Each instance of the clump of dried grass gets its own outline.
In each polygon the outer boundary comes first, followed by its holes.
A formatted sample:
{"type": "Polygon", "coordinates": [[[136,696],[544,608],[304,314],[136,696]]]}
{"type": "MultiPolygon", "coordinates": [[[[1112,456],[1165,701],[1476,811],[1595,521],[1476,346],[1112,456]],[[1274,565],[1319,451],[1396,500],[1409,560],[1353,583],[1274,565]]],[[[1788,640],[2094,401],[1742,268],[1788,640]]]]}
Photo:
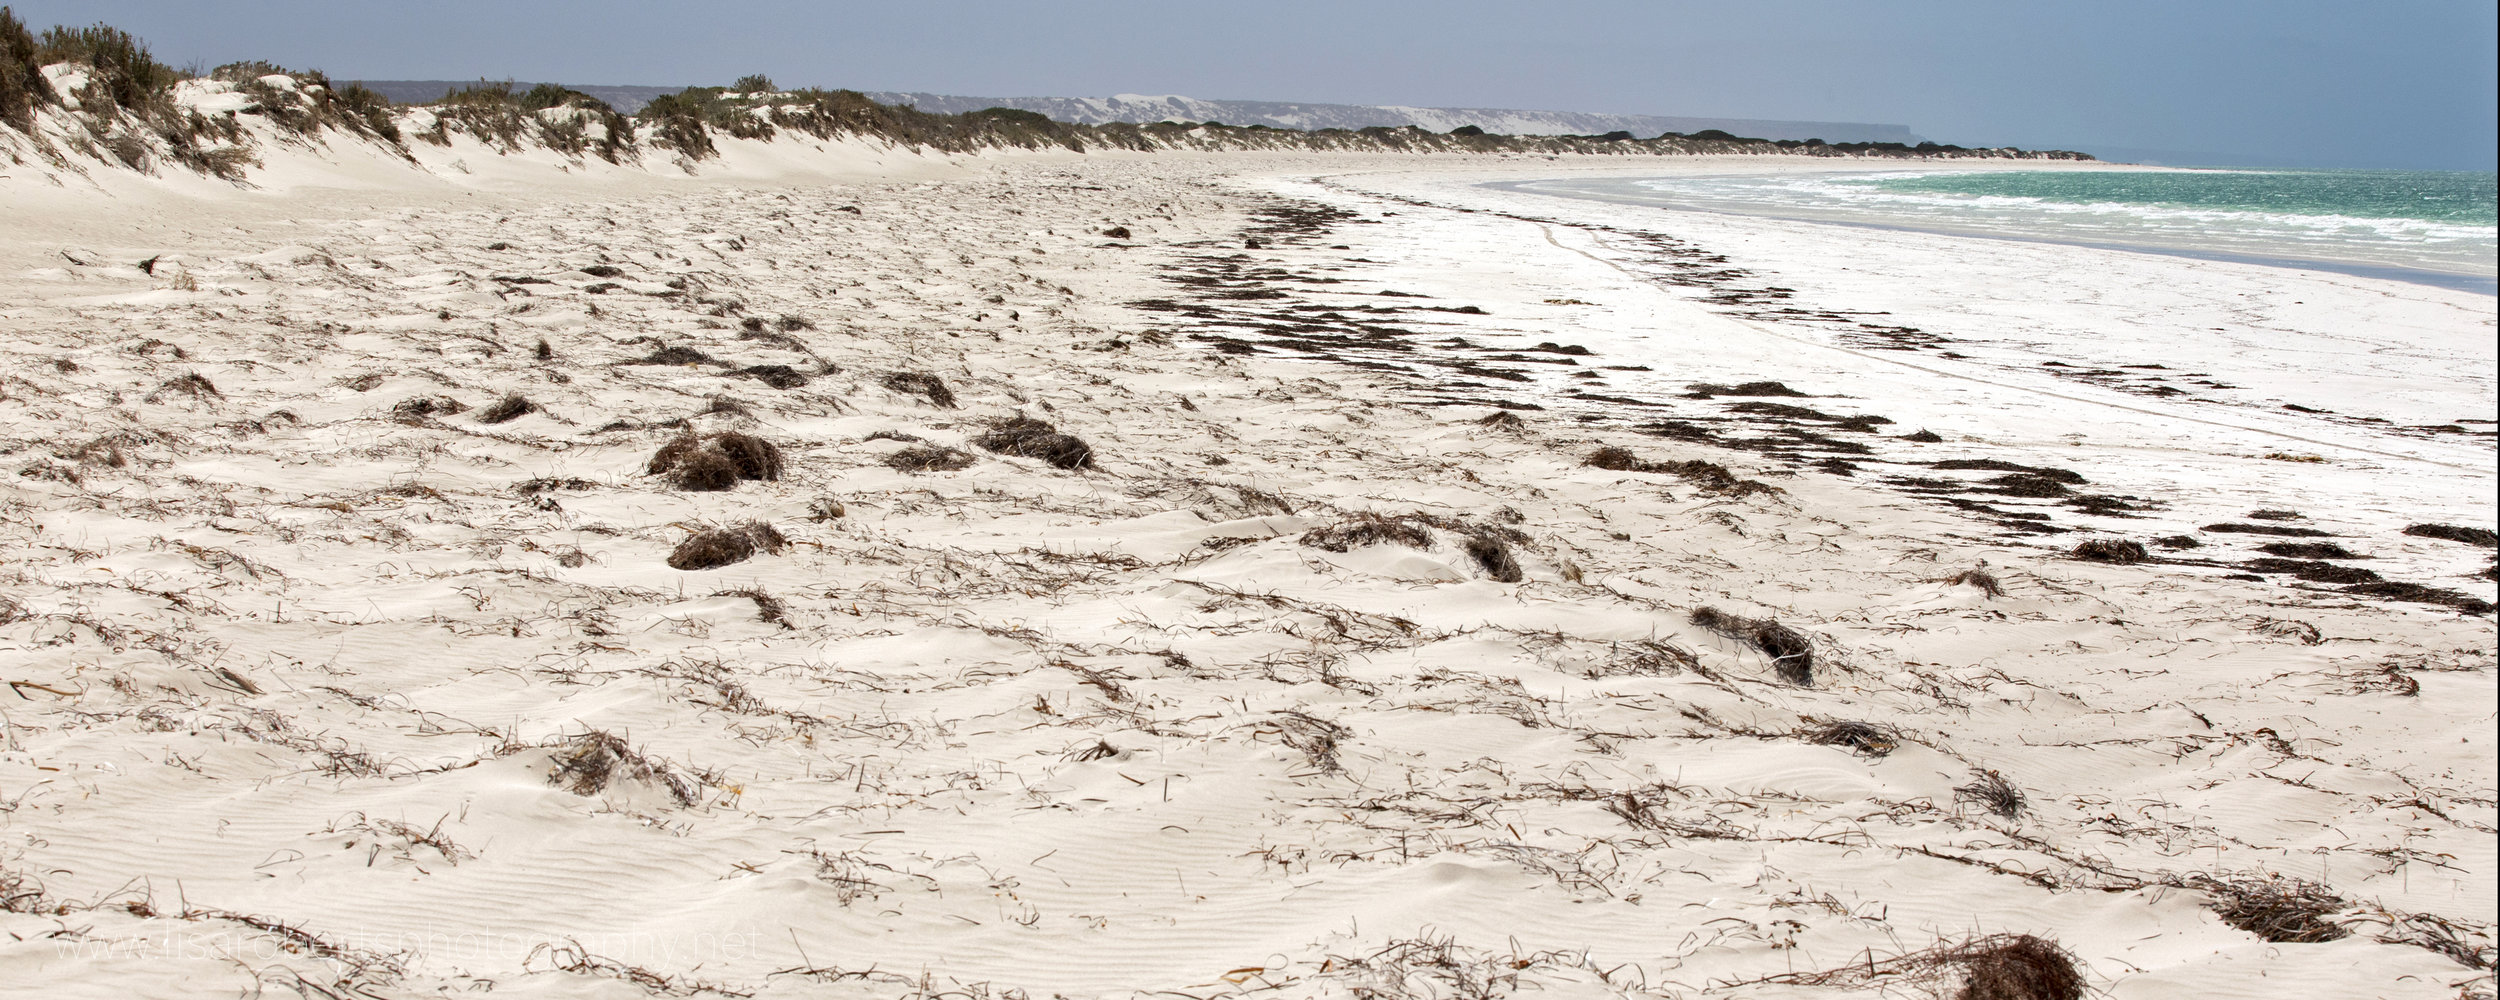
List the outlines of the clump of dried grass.
{"type": "Polygon", "coordinates": [[[1962,966],[1964,984],[1958,1000],[2083,1000],[2086,984],[2074,958],[2056,943],[2026,934],[1983,939],[1965,944],[1939,958],[1962,966]]]}
{"type": "Polygon", "coordinates": [[[1380,544],[1396,544],[1418,549],[1431,549],[1434,541],[1426,524],[1413,516],[1395,517],[1365,512],[1344,521],[1307,531],[1300,539],[1301,544],[1331,552],[1344,553],[1356,548],[1380,544]]]}
{"type": "Polygon", "coordinates": [[[1464,549],[1482,571],[1497,582],[1514,583],[1524,581],[1524,572],[1504,538],[1490,532],[1480,532],[1468,538],[1463,545],[1464,549]]]}
{"type": "Polygon", "coordinates": [[[2091,539],[2077,545],[2070,552],[2073,557],[2081,560],[2121,565],[2130,565],[2143,562],[2151,557],[2142,543],[2127,539],[2091,539]]]}
{"type": "Polygon", "coordinates": [[[578,795],[594,797],[621,780],[645,781],[663,788],[680,806],[691,806],[698,800],[699,784],[664,763],[637,752],[621,738],[602,730],[594,730],[562,741],[554,755],[554,768],[548,783],[578,795]]]}
{"type": "Polygon", "coordinates": [[[1688,617],[1691,623],[1726,637],[1745,641],[1772,659],[1775,670],[1785,682],[1809,687],[1814,679],[1812,643],[1803,633],[1770,619],[1755,619],[1704,607],[1693,610],[1688,617]]]}
{"type": "Polygon", "coordinates": [[[1847,720],[1834,720],[1819,723],[1799,732],[1799,737],[1809,744],[1847,747],[1851,752],[1870,758],[1882,758],[1897,749],[1903,740],[1900,731],[1894,727],[1847,720]]]}
{"type": "Polygon", "coordinates": [[[1973,781],[1955,788],[1956,800],[1978,805],[2003,818],[2010,819],[2018,817],[2026,807],[2026,798],[2019,789],[1994,769],[1980,769],[1974,773],[1973,781]]]}
{"type": "Polygon", "coordinates": [[[885,464],[899,471],[915,473],[960,471],[971,466],[975,462],[974,456],[956,449],[923,445],[904,448],[886,457],[885,464]]]}
{"type": "Polygon", "coordinates": [[[1887,983],[1900,982],[1933,990],[1932,995],[1960,1000],[2084,1000],[2088,985],[2074,956],[2056,942],[2027,934],[1996,934],[1940,944],[1931,948],[1882,960],[1872,958],[1833,969],[1768,977],[1764,982],[1831,988],[1872,989],[1891,996],[1887,983]]]}
{"type": "Polygon", "coordinates": [[[779,625],[786,630],[796,628],[789,620],[787,605],[778,598],[758,586],[719,591],[715,596],[739,597],[747,599],[756,605],[758,621],[779,625]]]}
{"type": "Polygon", "coordinates": [[[1514,413],[1507,410],[1500,410],[1481,418],[1476,421],[1479,425],[1498,430],[1523,430],[1526,426],[1526,422],[1514,413]]]}
{"type": "Polygon", "coordinates": [[[186,396],[196,400],[202,400],[223,398],[221,393],[211,381],[195,372],[188,372],[165,381],[145,398],[150,402],[155,402],[169,395],[186,396]]]}
{"type": "Polygon", "coordinates": [[[475,419],[484,424],[498,424],[511,421],[531,412],[543,412],[543,408],[519,394],[513,393],[480,411],[475,419]]]}
{"type": "Polygon", "coordinates": [[[777,481],[785,470],[785,460],[779,447],[768,441],[747,433],[731,431],[704,435],[684,434],[664,444],[649,460],[646,471],[654,475],[668,475],[677,488],[694,491],[716,491],[733,489],[740,480],[777,481]]]}
{"type": "Polygon", "coordinates": [[[788,545],[787,539],[771,525],[756,520],[739,524],[700,531],[681,542],[667,558],[667,565],[673,569],[688,571],[713,569],[744,561],[759,552],[776,554],[788,545]]]}
{"type": "Polygon", "coordinates": [[[992,423],[988,430],[972,439],[972,443],[986,450],[1002,454],[1038,459],[1058,468],[1072,470],[1093,467],[1094,453],[1088,444],[1075,436],[1061,433],[1050,423],[1025,416],[1017,416],[992,423]]]}
{"type": "Polygon", "coordinates": [[[940,408],[954,408],[957,404],[956,396],[940,377],[929,373],[900,371],[887,374],[880,383],[890,391],[917,396],[940,408]]]}
{"type": "Polygon", "coordinates": [[[1977,588],[1988,598],[1992,599],[2004,596],[2005,592],[2001,583],[1994,575],[1983,568],[1975,568],[1961,572],[1944,582],[1950,586],[1969,585],[1977,588]]]}
{"type": "Polygon", "coordinates": [[[2256,877],[2224,878],[2200,875],[2188,880],[2188,887],[2206,892],[2212,897],[2208,906],[2227,924],[2273,943],[2314,943],[2338,940],[2352,933],[2348,928],[2329,919],[2350,906],[2325,885],[2270,874],[2256,877]]]}

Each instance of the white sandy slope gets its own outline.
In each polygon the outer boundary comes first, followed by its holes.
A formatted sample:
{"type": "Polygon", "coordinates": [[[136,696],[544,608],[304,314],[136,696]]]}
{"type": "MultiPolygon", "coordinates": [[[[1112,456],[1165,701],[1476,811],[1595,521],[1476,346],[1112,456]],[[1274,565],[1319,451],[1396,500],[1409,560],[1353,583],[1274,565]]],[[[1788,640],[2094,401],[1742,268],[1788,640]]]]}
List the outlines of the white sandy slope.
{"type": "Polygon", "coordinates": [[[2232,578],[2211,567],[2091,565],[1900,492],[1647,435],[1561,398],[1505,431],[1417,375],[1209,351],[1135,299],[1171,296],[1193,258],[1238,253],[1248,213],[1286,193],[1336,202],[1373,221],[1248,254],[1285,272],[1338,279],[1291,293],[1351,308],[1396,289],[1485,310],[1407,319],[1488,342],[1577,342],[1653,373],[1604,372],[1612,388],[1777,377],[1952,436],[1937,453],[2049,459],[2127,481],[2183,469],[2159,516],[2197,520],[2192,504],[2294,506],[2425,580],[2472,590],[2481,550],[2391,534],[2407,518],[2489,525],[2490,462],[2423,440],[2269,423],[2235,402],[2147,400],[2020,374],[2023,352],[2085,357],[2127,320],[2252,395],[2295,366],[2332,374],[2319,408],[2456,418],[2454,400],[2388,401],[2386,350],[2320,350],[2295,365],[2254,331],[2318,300],[2337,323],[2391,315],[2430,369],[2489,381],[2488,320],[2433,289],[2047,248],[1967,252],[1930,237],[1817,241],[1805,227],[1670,219],[1682,234],[1842,307],[1945,313],[1977,359],[1931,380],[1784,326],[1735,321],[1649,282],[1608,233],[1376,200],[1493,198],[1388,159],[1027,156],[945,162],[835,148],[822,176],[766,164],[690,179],[584,177],[500,160],[353,190],[324,175],[243,195],[126,183],[104,194],[8,190],[0,327],[9,340],[0,594],[0,982],[42,995],[891,995],[1836,996],[1924,988],[1906,977],[1799,979],[1986,933],[2036,933],[2068,948],[2113,997],[2489,996],[2494,909],[2493,641],[2489,619],[2232,578]],[[643,469],[675,420],[777,441],[789,473],[723,493],[677,492],[643,469]],[[2207,878],[2314,881],[2339,898],[2340,941],[2272,944],[2217,918],[2207,878]],[[1782,684],[1761,654],[1687,622],[1699,606],[1779,618],[1815,640],[1815,683],[1782,684]],[[1022,412],[1091,441],[1099,466],[1077,473],[966,446],[986,420],[1022,412]],[[1599,444],[1725,464],[1782,492],[1722,498],[1677,477],[1582,466],[1599,444]],[[662,561],[693,529],[756,518],[792,545],[721,570],[678,572],[662,561]],[[550,783],[555,757],[594,731],[619,736],[648,767],[586,794],[550,783]],[[1362,512],[1435,516],[1430,545],[1321,550],[1298,539],[1362,512]],[[819,374],[786,392],[706,366],[628,365],[663,344],[819,374]],[[401,400],[445,395],[474,408],[516,392],[544,409],[508,422],[391,418],[401,400]],[[1899,727],[1900,748],[1875,758],[1798,735],[1834,719],[1899,727]],[[901,473],[883,431],[975,452],[963,472],[901,473]],[[1460,532],[1513,530],[1523,581],[1490,580],[1460,532]],[[961,400],[952,410],[883,387],[898,369],[941,374],[961,400]],[[1957,791],[1995,771],[2025,803],[2001,816],[1957,791]],[[2297,428],[2324,466],[2251,458],[2297,428]],[[1984,563],[2007,593],[1940,582],[1984,563]]]}

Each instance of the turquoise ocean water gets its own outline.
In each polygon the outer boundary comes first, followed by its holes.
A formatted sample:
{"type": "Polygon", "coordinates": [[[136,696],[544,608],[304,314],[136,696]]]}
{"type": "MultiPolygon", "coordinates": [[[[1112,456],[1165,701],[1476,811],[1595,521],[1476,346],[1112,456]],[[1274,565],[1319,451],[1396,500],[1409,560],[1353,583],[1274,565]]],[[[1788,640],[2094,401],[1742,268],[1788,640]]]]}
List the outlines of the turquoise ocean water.
{"type": "Polygon", "coordinates": [[[2180,169],[2133,171],[1916,171],[1549,180],[1502,185],[1532,192],[1700,210],[1972,235],[2050,241],[2321,268],[2405,279],[2490,293],[2500,272],[2500,213],[2493,172],[2180,169]]]}

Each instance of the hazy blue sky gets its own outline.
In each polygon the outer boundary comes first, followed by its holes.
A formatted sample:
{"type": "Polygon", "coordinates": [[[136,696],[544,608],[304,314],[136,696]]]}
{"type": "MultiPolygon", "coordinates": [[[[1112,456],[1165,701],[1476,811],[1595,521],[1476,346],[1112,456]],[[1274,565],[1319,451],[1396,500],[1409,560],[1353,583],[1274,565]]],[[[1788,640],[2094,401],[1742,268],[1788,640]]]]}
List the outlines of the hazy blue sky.
{"type": "Polygon", "coordinates": [[[2493,0],[2039,3],[1915,0],[1892,2],[1364,2],[1134,0],[684,3],[636,0],[583,3],[528,0],[276,0],[272,2],[14,0],[30,25],[105,21],[138,33],[173,65],[258,58],[350,79],[507,78],[617,84],[723,84],[743,73],[765,72],[782,84],[1003,96],[1174,93],[1197,97],[1903,123],[1939,142],[2206,153],[2240,163],[2493,169],[2495,158],[2495,36],[2500,30],[2493,0]]]}

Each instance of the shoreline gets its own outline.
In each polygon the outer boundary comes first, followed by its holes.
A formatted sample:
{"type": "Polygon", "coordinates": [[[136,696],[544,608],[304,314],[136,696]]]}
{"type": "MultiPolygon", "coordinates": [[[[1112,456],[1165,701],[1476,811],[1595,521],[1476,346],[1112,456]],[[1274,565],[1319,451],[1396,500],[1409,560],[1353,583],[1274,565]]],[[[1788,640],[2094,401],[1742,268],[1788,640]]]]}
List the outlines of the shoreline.
{"type": "Polygon", "coordinates": [[[2396,530],[2415,517],[2490,524],[2483,439],[2404,429],[2482,391],[2469,384],[2378,400],[2421,369],[2480,378],[2463,293],[2273,269],[1877,232],[1843,247],[1774,223],[1661,214],[1634,225],[1524,209],[1476,182],[1553,163],[1194,154],[896,159],[847,178],[651,180],[609,198],[570,175],[287,217],[276,197],[95,213],[66,265],[57,239],[0,260],[0,334],[13,342],[0,612],[0,968],[61,996],[197,991],[296,975],[331,992],[686,990],[1346,996],[1503,988],[1592,997],[1779,997],[1952,987],[1891,959],[1998,933],[2054,940],[2112,997],[2259,994],[2294,976],[2323,992],[2439,998],[2485,983],[2499,928],[2490,618],[2246,571],[2257,543],[2336,541],[2391,579],[2471,590],[2488,549],[2396,530]],[[2207,548],[2124,565],[2073,556],[2077,544],[2204,524],[2204,501],[2326,538],[2207,533],[2207,548]],[[2439,473],[2396,458],[2293,463],[2171,414],[2207,414],[2468,465],[2439,473]],[[686,434],[770,442],[770,473],[699,490],[654,459],[686,434]],[[2271,941],[2226,914],[2289,886],[2338,941],[2271,941]],[[2234,365],[2177,369],[2186,399],[2103,375],[2144,345],[2234,365]],[[714,569],[674,568],[697,531],[733,528],[752,550],[714,569]],[[2367,301],[2389,347],[2359,353],[2325,335],[2367,301]],[[2265,330],[2292,360],[2274,368],[2198,326],[2265,330]],[[1693,385],[1775,379],[1806,395],[1686,397],[1693,385]],[[2029,281],[2070,269],[2095,274],[2033,313],[2029,281]],[[1957,389],[1868,361],[1883,354],[1979,378],[1957,389]],[[2138,418],[2076,418],[2050,394],[2135,406],[2138,418]],[[1085,452],[1004,433],[1013,415],[1081,439],[1085,452]],[[2274,405],[2304,369],[2318,388],[2319,416],[2274,405]],[[2155,278],[2119,312],[2089,300],[2155,278]]]}
{"type": "Polygon", "coordinates": [[[2479,275],[2333,259],[2243,253],[2168,246],[2002,233],[1940,226],[1923,226],[1830,218],[1810,218],[1742,212],[1728,209],[1608,198],[1599,195],[1532,190],[1526,187],[1535,180],[1488,182],[1488,188],[1539,196],[1661,208],[1673,211],[1744,217],[1774,218],[1801,223],[1979,239],[2048,244],[2258,265],[2296,270],[2314,270],[2367,278],[2400,281],[2500,298],[2500,275],[2479,275]]]}

